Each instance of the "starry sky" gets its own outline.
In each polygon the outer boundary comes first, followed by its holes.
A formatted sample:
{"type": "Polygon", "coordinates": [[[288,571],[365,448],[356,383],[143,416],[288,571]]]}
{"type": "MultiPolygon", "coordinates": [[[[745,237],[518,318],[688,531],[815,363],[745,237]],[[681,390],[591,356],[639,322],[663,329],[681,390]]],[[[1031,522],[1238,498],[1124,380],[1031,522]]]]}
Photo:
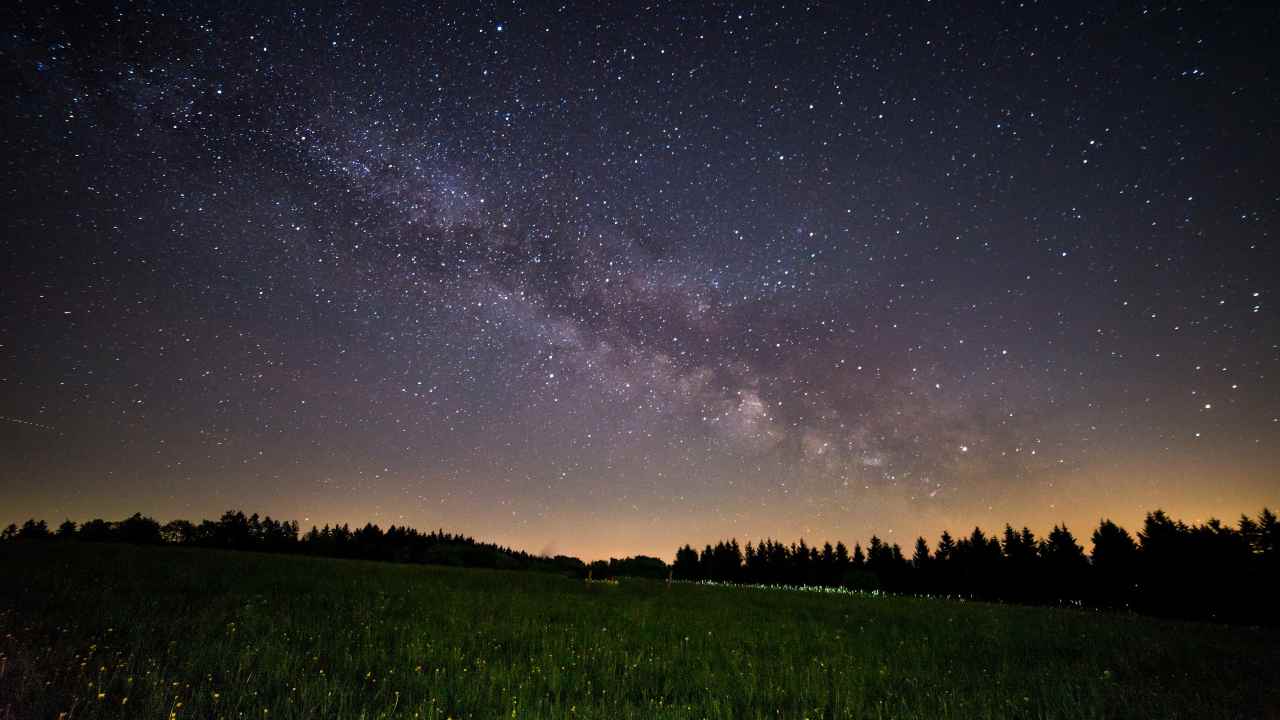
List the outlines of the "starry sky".
{"type": "Polygon", "coordinates": [[[19,2],[0,35],[4,236],[0,251],[0,520],[216,516],[231,506],[301,521],[441,527],[528,550],[593,558],[639,553],[663,555],[722,537],[865,541],[872,533],[907,546],[917,534],[1067,522],[1084,537],[1103,515],[1130,526],[1157,506],[1190,521],[1280,506],[1280,339],[1276,308],[1280,11],[1258,4],[928,3],[505,5],[472,2],[306,5],[19,2]]]}

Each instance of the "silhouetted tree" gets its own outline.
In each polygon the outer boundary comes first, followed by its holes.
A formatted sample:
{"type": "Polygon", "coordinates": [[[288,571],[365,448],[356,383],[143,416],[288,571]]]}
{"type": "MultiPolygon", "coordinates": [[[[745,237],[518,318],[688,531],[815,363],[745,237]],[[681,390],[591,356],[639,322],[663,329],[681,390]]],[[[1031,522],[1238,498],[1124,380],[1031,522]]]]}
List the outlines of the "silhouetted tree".
{"type": "MultiPolygon", "coordinates": [[[[872,591],[881,589],[881,580],[875,573],[870,570],[867,557],[860,544],[855,543],[854,551],[849,568],[842,577],[841,584],[844,588],[861,591],[872,591]]],[[[877,537],[876,542],[880,543],[877,537]]]]}
{"type": "Polygon", "coordinates": [[[1006,524],[1001,543],[1005,566],[1002,576],[1000,593],[1003,598],[1025,602],[1043,600],[1044,591],[1042,585],[1039,548],[1035,538],[1029,529],[1024,527],[1021,532],[1015,531],[1011,525],[1006,524]]]}
{"type": "Polygon", "coordinates": [[[957,541],[950,554],[949,567],[949,578],[954,589],[960,593],[976,597],[993,598],[998,596],[996,581],[1003,555],[998,542],[994,537],[989,539],[979,527],[975,527],[970,536],[957,541]]]}
{"type": "Polygon", "coordinates": [[[668,571],[666,563],[660,559],[642,555],[625,558],[612,558],[608,561],[607,570],[607,577],[624,577],[656,579],[665,579],[668,571]]]}
{"type": "Polygon", "coordinates": [[[834,572],[835,584],[840,584],[852,565],[852,561],[848,549],[843,542],[837,542],[835,547],[834,572]]]}
{"type": "Polygon", "coordinates": [[[197,539],[197,528],[188,520],[174,520],[161,527],[160,532],[162,541],[169,544],[188,545],[195,544],[197,539]]]}
{"type": "Polygon", "coordinates": [[[114,529],[115,540],[138,544],[158,544],[163,541],[160,531],[160,524],[154,519],[137,513],[117,523],[114,529]]]}
{"type": "Polygon", "coordinates": [[[910,572],[906,574],[908,591],[918,593],[928,593],[933,592],[934,584],[934,560],[927,540],[923,536],[916,538],[910,563],[910,572]]]}
{"type": "Polygon", "coordinates": [[[873,535],[869,542],[866,563],[866,570],[877,578],[877,585],[890,590],[899,591],[907,589],[907,580],[906,573],[909,566],[902,553],[899,545],[895,544],[890,545],[883,542],[877,536],[873,535]]]}
{"type": "Polygon", "coordinates": [[[837,584],[835,568],[835,553],[834,548],[830,542],[824,542],[823,546],[819,554],[817,565],[818,584],[825,586],[832,586],[837,584]]]}
{"type": "Polygon", "coordinates": [[[1172,520],[1160,509],[1146,515],[1142,530],[1138,532],[1139,544],[1140,569],[1138,593],[1143,607],[1153,612],[1168,614],[1182,614],[1185,596],[1179,592],[1184,589],[1183,573],[1179,570],[1188,553],[1189,528],[1181,522],[1172,520]]]}
{"type": "Polygon", "coordinates": [[[1088,568],[1088,561],[1083,550],[1067,527],[1055,525],[1047,537],[1040,545],[1040,554],[1042,558],[1045,582],[1044,587],[1049,602],[1077,601],[1086,596],[1086,572],[1088,568]]]}
{"type": "Polygon", "coordinates": [[[248,549],[251,545],[251,539],[249,519],[240,511],[229,511],[225,512],[218,522],[211,541],[217,546],[232,549],[248,549]]]}
{"type": "Polygon", "coordinates": [[[887,568],[891,556],[891,552],[878,536],[873,534],[869,540],[866,564],[869,571],[878,573],[883,571],[887,568]]]}
{"type": "Polygon", "coordinates": [[[691,545],[687,544],[677,551],[673,566],[673,574],[677,579],[686,580],[696,580],[701,579],[699,571],[699,560],[697,551],[693,549],[691,545]]]}
{"type": "Polygon", "coordinates": [[[1280,553],[1280,525],[1275,514],[1265,507],[1260,513],[1257,524],[1257,533],[1253,541],[1255,552],[1273,561],[1277,560],[1280,553]]]}
{"type": "Polygon", "coordinates": [[[944,530],[941,534],[935,555],[936,560],[943,562],[952,559],[956,545],[954,540],[948,531],[944,530]]]}
{"type": "Polygon", "coordinates": [[[113,536],[112,524],[100,518],[96,518],[82,524],[78,532],[78,539],[85,541],[98,542],[112,541],[113,536]]]}
{"type": "Polygon", "coordinates": [[[710,570],[710,578],[722,582],[736,582],[739,578],[743,560],[741,550],[735,538],[730,540],[718,542],[715,547],[711,549],[710,570]]]}
{"type": "Polygon", "coordinates": [[[748,542],[744,555],[743,579],[747,583],[758,583],[763,581],[765,575],[764,566],[766,558],[764,545],[756,546],[748,542]]]}
{"type": "Polygon", "coordinates": [[[1190,613],[1179,613],[1192,615],[1203,613],[1212,620],[1236,620],[1248,610],[1232,593],[1224,592],[1237,578],[1248,575],[1256,563],[1249,540],[1241,533],[1213,517],[1203,524],[1191,527],[1188,541],[1190,554],[1188,559],[1192,566],[1200,569],[1200,579],[1192,593],[1190,613]]]}
{"type": "Polygon", "coordinates": [[[17,532],[17,538],[21,540],[46,540],[52,538],[52,534],[49,529],[46,521],[42,520],[28,519],[17,532]]]}
{"type": "Polygon", "coordinates": [[[1118,607],[1127,607],[1132,602],[1135,589],[1138,557],[1138,546],[1128,532],[1109,519],[1103,519],[1093,533],[1091,557],[1094,574],[1094,601],[1100,604],[1118,607]]]}

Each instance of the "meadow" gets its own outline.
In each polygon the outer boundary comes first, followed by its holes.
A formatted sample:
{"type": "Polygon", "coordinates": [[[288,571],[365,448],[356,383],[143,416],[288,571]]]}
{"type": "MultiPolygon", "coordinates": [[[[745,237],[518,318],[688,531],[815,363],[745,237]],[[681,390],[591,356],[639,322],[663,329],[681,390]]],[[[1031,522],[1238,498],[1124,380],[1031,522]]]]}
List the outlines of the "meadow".
{"type": "Polygon", "coordinates": [[[624,580],[613,586],[539,573],[460,569],[207,550],[85,543],[11,544],[0,547],[0,720],[15,718],[1056,718],[1280,717],[1280,634],[1274,629],[1220,626],[1064,609],[1019,607],[947,600],[826,594],[624,580]]]}

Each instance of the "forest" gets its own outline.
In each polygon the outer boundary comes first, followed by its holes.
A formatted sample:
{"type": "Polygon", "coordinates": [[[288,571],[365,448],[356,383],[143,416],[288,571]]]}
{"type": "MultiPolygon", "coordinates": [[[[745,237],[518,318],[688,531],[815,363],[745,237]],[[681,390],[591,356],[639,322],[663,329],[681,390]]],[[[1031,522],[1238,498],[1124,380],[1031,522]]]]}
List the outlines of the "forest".
{"type": "Polygon", "coordinates": [[[1241,516],[1235,528],[1216,519],[1189,525],[1158,510],[1147,513],[1136,535],[1105,518],[1091,534],[1089,553],[1066,526],[1056,526],[1042,539],[1028,529],[1006,525],[998,536],[976,527],[966,536],[955,538],[945,530],[932,548],[924,537],[917,538],[909,557],[900,547],[872,535],[865,549],[856,543],[851,553],[844,543],[809,545],[803,540],[788,545],[769,539],[741,546],[734,538],[697,551],[688,544],[678,550],[672,568],[675,579],[769,585],[818,586],[1027,604],[1061,605],[1134,611],[1147,614],[1240,623],[1274,624],[1275,578],[1280,577],[1280,524],[1272,511],[1264,508],[1256,518],[1241,516]]]}
{"type": "Polygon", "coordinates": [[[595,578],[640,577],[673,581],[797,587],[818,587],[1023,604],[1062,605],[1242,624],[1275,624],[1275,578],[1280,577],[1280,522],[1266,507],[1255,517],[1242,515],[1234,527],[1213,518],[1197,525],[1175,520],[1159,509],[1148,513],[1136,534],[1105,518],[1091,534],[1089,552],[1068,528],[1057,525],[1042,539],[1028,529],[1006,525],[999,535],[976,528],[958,539],[945,530],[934,545],[918,537],[909,557],[900,546],[874,537],[850,550],[844,542],[809,545],[804,539],[788,544],[769,539],[741,544],[734,538],[696,549],[689,544],[679,548],[671,565],[659,558],[642,556],[588,562],[569,556],[544,557],[441,530],[426,532],[395,524],[384,530],[372,522],[354,530],[345,524],[301,531],[297,523],[230,509],[217,520],[161,522],[138,513],[119,521],[92,520],[79,524],[67,519],[55,529],[41,519],[7,526],[0,534],[2,542],[86,541],[185,546],[394,562],[548,572],[595,578]]]}

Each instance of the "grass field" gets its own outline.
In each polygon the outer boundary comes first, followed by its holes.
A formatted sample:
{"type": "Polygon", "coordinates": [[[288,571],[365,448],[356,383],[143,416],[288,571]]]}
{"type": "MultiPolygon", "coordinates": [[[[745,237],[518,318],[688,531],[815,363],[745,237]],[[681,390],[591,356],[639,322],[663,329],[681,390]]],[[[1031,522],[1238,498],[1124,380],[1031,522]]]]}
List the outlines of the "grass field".
{"type": "Polygon", "coordinates": [[[546,575],[117,545],[0,545],[0,718],[925,718],[1280,717],[1280,635],[1274,630],[1223,627],[1074,611],[887,597],[863,597],[624,581],[613,587],[546,575]]]}

